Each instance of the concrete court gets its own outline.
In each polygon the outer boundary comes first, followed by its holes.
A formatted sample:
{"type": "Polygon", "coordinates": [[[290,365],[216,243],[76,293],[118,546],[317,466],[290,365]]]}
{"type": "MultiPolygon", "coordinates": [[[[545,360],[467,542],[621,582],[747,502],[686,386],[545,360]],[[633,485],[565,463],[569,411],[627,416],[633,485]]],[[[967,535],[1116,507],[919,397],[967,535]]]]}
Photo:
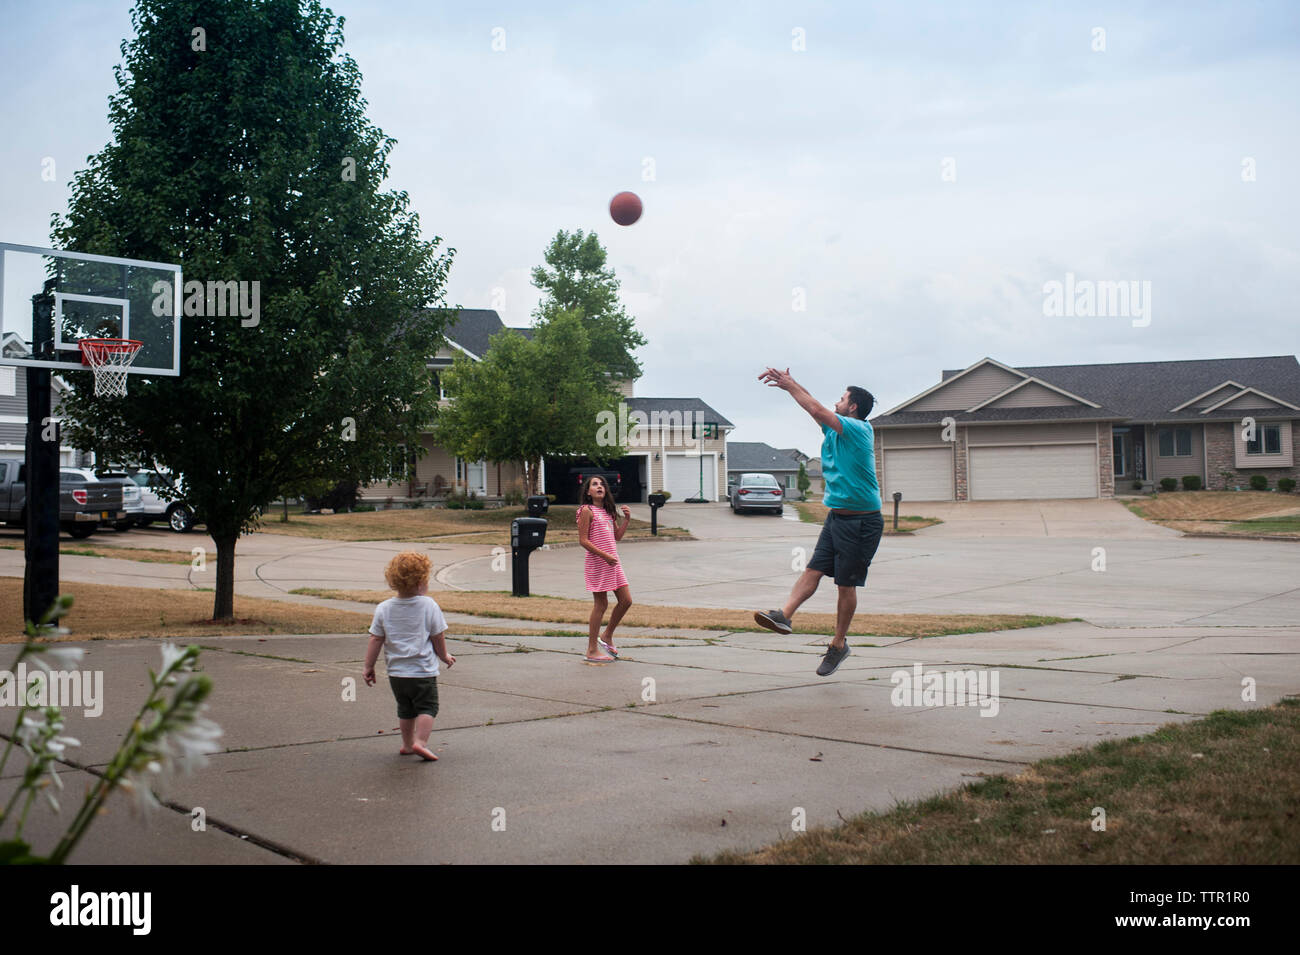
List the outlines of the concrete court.
{"type": "MultiPolygon", "coordinates": [[[[443,708],[432,742],[443,758],[433,766],[396,756],[391,696],[382,683],[343,703],[339,681],[358,676],[365,638],[349,635],[206,640],[203,667],[217,682],[212,715],[226,728],[225,752],[197,777],[171,786],[173,805],[141,829],[118,803],[79,850],[75,861],[278,862],[682,862],[694,854],[758,846],[786,836],[796,806],[814,826],[866,808],[881,809],[1103,739],[1135,735],[1218,708],[1263,705],[1300,689],[1300,614],[1296,613],[1296,546],[1285,542],[1193,540],[1126,526],[1131,514],[1113,502],[1082,502],[1098,508],[1073,521],[1069,507],[1008,525],[990,509],[978,509],[965,533],[885,539],[861,608],[1037,611],[1082,616],[1088,621],[1032,630],[911,640],[864,639],[838,673],[826,681],[813,675],[824,638],[741,633],[707,643],[697,634],[623,641],[624,660],[602,667],[581,662],[581,639],[481,636],[451,643],[460,663],[442,678],[443,708]],[[998,672],[999,715],[981,718],[978,707],[914,708],[890,704],[890,675],[913,665],[998,672]],[[210,828],[194,834],[186,811],[203,806],[210,828]],[[1240,700],[1244,677],[1257,680],[1257,704],[1240,700]],[[1106,547],[1107,571],[1090,569],[1096,546],[1106,547]]],[[[649,602],[729,605],[751,605],[779,603],[794,571],[769,566],[814,540],[817,527],[703,506],[688,511],[697,542],[628,543],[622,550],[636,594],[649,602]]],[[[241,542],[240,592],[268,595],[302,585],[379,586],[372,576],[400,543],[342,544],[260,535],[241,542]]],[[[87,644],[86,667],[104,669],[108,701],[100,719],[70,715],[68,732],[85,744],[70,753],[74,765],[101,765],[144,691],[144,668],[157,660],[156,641],[87,644]]],[[[68,557],[64,577],[137,584],[160,570],[172,586],[191,586],[186,567],[68,557]]],[[[447,583],[501,589],[480,548],[448,546],[439,563],[447,583]]],[[[564,593],[582,558],[577,548],[560,548],[533,556],[534,591],[564,593]]],[[[53,816],[41,808],[28,827],[37,840],[54,833],[53,816]]],[[[155,534],[133,538],[151,547],[170,539],[187,549],[203,537],[155,534]]],[[[14,552],[0,551],[0,573],[11,563],[14,552]]],[[[0,798],[15,784],[12,762],[0,798]]],[[[87,776],[73,769],[70,792],[87,776]]]]}
{"type": "MultiPolygon", "coordinates": [[[[1137,735],[1223,707],[1263,705],[1300,688],[1300,628],[1100,628],[1074,623],[1032,630],[912,640],[884,640],[859,648],[831,679],[816,678],[817,639],[742,634],[713,645],[698,639],[625,640],[620,662],[598,667],[582,662],[580,640],[539,637],[486,637],[450,641],[458,664],[440,679],[443,708],[431,742],[442,758],[434,765],[398,755],[392,699],[385,685],[359,688],[354,703],[342,700],[342,679],[358,678],[365,639],[355,635],[234,637],[207,640],[201,666],[216,682],[211,715],[225,728],[224,752],[196,777],[177,781],[166,791],[173,805],[142,824],[132,819],[122,793],[74,857],[74,862],[263,862],[406,863],[683,862],[695,854],[760,846],[789,835],[795,808],[804,809],[809,825],[835,825],[839,815],[890,806],[1109,738],[1137,735]],[[998,715],[983,717],[979,707],[901,708],[891,704],[891,674],[914,665],[996,671],[1000,679],[998,715]],[[1256,678],[1259,703],[1241,703],[1242,677],[1256,678]],[[203,807],[209,828],[196,834],[189,825],[192,807],[203,807]]],[[[67,731],[83,743],[69,754],[75,767],[102,768],[145,690],[144,668],[157,662],[157,640],[87,643],[84,667],[105,671],[106,710],[95,720],[70,711],[67,731]]],[[[55,835],[55,817],[40,804],[27,830],[41,847],[55,835]]],[[[88,774],[65,770],[65,818],[88,774]]],[[[11,761],[0,797],[11,791],[17,774],[11,761]]]]}

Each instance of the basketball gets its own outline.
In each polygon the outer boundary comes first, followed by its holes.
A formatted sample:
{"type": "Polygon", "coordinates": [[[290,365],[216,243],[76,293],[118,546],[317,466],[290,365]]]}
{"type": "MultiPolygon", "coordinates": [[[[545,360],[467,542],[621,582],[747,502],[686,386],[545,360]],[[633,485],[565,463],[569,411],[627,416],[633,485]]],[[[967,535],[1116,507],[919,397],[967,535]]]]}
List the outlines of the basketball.
{"type": "Polygon", "coordinates": [[[640,199],[635,193],[624,191],[614,196],[610,203],[610,214],[614,221],[621,226],[630,226],[640,218],[642,211],[642,203],[640,199]]]}

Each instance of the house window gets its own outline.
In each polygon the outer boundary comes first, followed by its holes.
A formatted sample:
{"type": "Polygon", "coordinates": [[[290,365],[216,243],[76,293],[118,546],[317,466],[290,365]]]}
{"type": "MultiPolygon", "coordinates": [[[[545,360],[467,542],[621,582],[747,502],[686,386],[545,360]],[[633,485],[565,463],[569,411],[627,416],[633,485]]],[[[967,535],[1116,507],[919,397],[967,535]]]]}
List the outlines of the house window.
{"type": "Polygon", "coordinates": [[[408,475],[409,461],[406,444],[401,444],[394,448],[390,461],[390,468],[389,481],[395,481],[407,480],[408,475]]]}
{"type": "Polygon", "coordinates": [[[1254,438],[1246,443],[1246,454],[1281,454],[1281,427],[1277,424],[1265,424],[1257,427],[1254,438]]]}
{"type": "Polygon", "coordinates": [[[1158,453],[1160,457],[1189,457],[1192,453],[1192,436],[1190,428],[1164,428],[1157,431],[1158,445],[1158,453]]]}

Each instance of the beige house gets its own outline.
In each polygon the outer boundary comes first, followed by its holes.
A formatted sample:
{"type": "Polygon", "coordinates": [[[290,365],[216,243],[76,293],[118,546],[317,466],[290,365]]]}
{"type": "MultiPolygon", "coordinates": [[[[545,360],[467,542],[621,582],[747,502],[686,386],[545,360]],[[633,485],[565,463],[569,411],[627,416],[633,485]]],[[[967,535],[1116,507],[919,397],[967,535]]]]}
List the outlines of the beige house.
{"type": "Polygon", "coordinates": [[[886,501],[898,490],[906,501],[935,501],[1109,497],[1155,486],[1164,478],[1195,478],[1209,490],[1249,486],[1251,475],[1263,475],[1273,487],[1279,478],[1300,476],[1295,448],[1300,441],[1300,364],[1294,356],[1014,368],[987,357],[962,370],[944,371],[940,382],[874,419],[877,475],[886,501]]]}
{"type": "MultiPolygon", "coordinates": [[[[394,474],[406,474],[389,481],[376,482],[362,489],[360,499],[373,503],[384,502],[391,498],[394,503],[408,503],[415,500],[440,498],[458,488],[473,492],[480,497],[498,497],[514,488],[523,490],[522,467],[517,463],[492,464],[460,458],[435,443],[430,432],[420,435],[424,453],[417,457],[414,452],[402,456],[408,461],[415,456],[414,467],[399,460],[394,466],[394,474]]],[[[427,364],[440,389],[441,405],[451,400],[441,391],[441,372],[450,367],[458,355],[466,355],[477,361],[486,353],[490,337],[506,327],[495,310],[477,309],[461,309],[455,322],[444,332],[446,342],[427,364]]],[[[531,338],[532,328],[514,328],[516,332],[531,338]]]]}
{"type": "MultiPolygon", "coordinates": [[[[619,385],[625,399],[617,417],[608,423],[628,449],[628,454],[607,466],[623,475],[621,502],[645,502],[650,491],[671,490],[674,503],[702,494],[707,501],[719,501],[726,493],[726,436],[735,426],[698,398],[634,398],[634,383],[626,380],[619,385]]],[[[514,489],[523,490],[522,466],[517,463],[492,464],[459,458],[434,442],[431,433],[420,437],[425,450],[406,476],[369,485],[361,491],[361,499],[378,504],[391,498],[394,504],[439,498],[459,486],[486,498],[495,498],[514,489]]],[[[435,380],[462,353],[477,361],[486,353],[490,337],[506,327],[495,310],[461,309],[454,324],[444,332],[447,342],[428,363],[435,380]]],[[[541,486],[563,503],[574,494],[567,481],[569,469],[583,463],[549,458],[542,463],[541,486]]],[[[531,337],[532,328],[514,328],[518,333],[531,337]]],[[[399,460],[394,474],[404,471],[399,460]]]]}

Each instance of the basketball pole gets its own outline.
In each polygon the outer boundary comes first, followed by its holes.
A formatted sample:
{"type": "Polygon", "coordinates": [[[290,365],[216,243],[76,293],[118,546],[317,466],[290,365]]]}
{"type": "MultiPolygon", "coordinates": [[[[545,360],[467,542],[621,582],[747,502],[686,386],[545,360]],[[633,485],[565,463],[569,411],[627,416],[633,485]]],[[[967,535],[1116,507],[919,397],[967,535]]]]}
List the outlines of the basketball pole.
{"type": "MultiPolygon", "coordinates": [[[[60,425],[50,418],[52,413],[52,369],[27,367],[26,493],[24,604],[25,619],[38,622],[58,596],[59,583],[60,425]]],[[[47,294],[33,296],[33,353],[41,357],[53,344],[52,314],[53,297],[47,294]]]]}

